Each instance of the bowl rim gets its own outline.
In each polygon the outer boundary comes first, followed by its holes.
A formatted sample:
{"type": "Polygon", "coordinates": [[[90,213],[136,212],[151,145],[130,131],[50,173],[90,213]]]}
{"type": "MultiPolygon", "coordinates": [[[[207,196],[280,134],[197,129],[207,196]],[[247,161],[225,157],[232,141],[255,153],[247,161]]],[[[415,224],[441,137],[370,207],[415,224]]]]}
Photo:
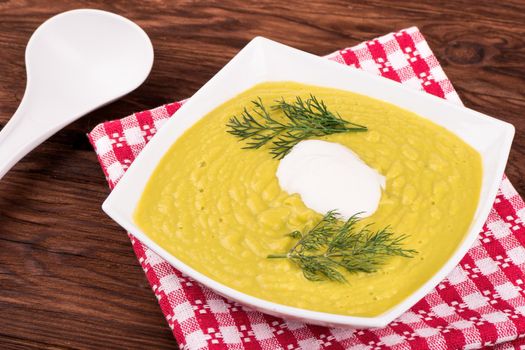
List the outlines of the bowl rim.
{"type": "MultiPolygon", "coordinates": [[[[331,64],[338,69],[381,85],[400,89],[423,100],[446,105],[461,114],[467,112],[483,119],[500,133],[500,148],[497,152],[498,162],[495,172],[496,179],[489,184],[487,199],[482,204],[481,197],[478,203],[477,213],[467,233],[445,264],[430,278],[401,301],[380,315],[368,317],[334,314],[293,307],[273,302],[244,293],[220,283],[192,268],[172,255],[151,239],[134,224],[132,218],[122,212],[121,207],[132,205],[122,201],[118,195],[128,187],[134,188],[132,176],[146,159],[146,154],[163,138],[171,137],[171,145],[179,136],[169,136],[166,132],[167,126],[159,131],[137,157],[102,205],[103,211],[121,226],[180,271],[225,297],[257,310],[279,317],[295,319],[314,324],[341,327],[358,327],[362,328],[383,327],[398,317],[426,295],[445,278],[460,261],[475,241],[489,213],[497,193],[505,168],[514,134],[514,127],[508,123],[452,103],[422,91],[418,91],[393,81],[318,57],[262,37],[257,37],[252,40],[222,69],[177,111],[178,115],[183,113],[200,98],[204,98],[208,85],[222,78],[224,74],[230,74],[238,61],[251,55],[274,50],[288,53],[292,56],[301,56],[309,59],[331,64]]],[[[172,118],[168,123],[175,124],[179,119],[172,118]]],[[[205,115],[201,115],[188,126],[192,125],[205,115]]]]}

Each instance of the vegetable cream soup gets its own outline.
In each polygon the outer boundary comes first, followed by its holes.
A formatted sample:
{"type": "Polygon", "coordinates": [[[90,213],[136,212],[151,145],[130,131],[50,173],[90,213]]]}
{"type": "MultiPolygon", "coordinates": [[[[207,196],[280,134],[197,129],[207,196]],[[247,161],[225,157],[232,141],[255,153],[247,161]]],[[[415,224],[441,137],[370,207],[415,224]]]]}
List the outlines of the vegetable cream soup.
{"type": "MultiPolygon", "coordinates": [[[[298,308],[351,316],[376,316],[394,306],[426,282],[448,259],[467,233],[477,207],[481,185],[482,164],[480,155],[453,133],[411,112],[372,98],[345,91],[290,82],[267,82],[255,86],[221,105],[198,121],[179,138],[164,156],[149,180],[134,214],[135,223],[154,241],[190,267],[225,285],[255,297],[298,308]],[[340,233],[348,217],[331,217],[325,226],[318,226],[325,213],[318,211],[298,194],[283,190],[276,174],[279,166],[293,150],[276,146],[279,137],[253,148],[257,133],[250,136],[242,124],[245,108],[265,128],[269,122],[259,115],[252,100],[265,107],[269,115],[284,123],[285,117],[276,105],[280,101],[295,102],[298,96],[304,102],[321,101],[332,114],[350,122],[348,132],[337,129],[319,132],[313,128],[310,133],[280,134],[292,146],[302,139],[323,141],[329,152],[335,146],[344,159],[356,159],[354,163],[364,168],[361,174],[373,174],[384,182],[378,185],[369,182],[377,201],[368,215],[355,224],[354,232],[340,239],[355,239],[347,244],[335,243],[330,229],[340,233]],[[348,269],[347,251],[368,244],[372,248],[348,269]],[[326,235],[313,249],[307,234],[326,235]],[[317,252],[322,259],[306,263],[299,257],[311,259],[317,252]],[[339,247],[341,253],[333,254],[332,245],[339,247]],[[236,125],[231,121],[234,115],[241,124],[236,125]],[[393,247],[392,255],[384,253],[393,247]],[[330,253],[334,260],[326,260],[330,253]],[[384,232],[384,241],[378,238],[384,232]]],[[[315,181],[317,193],[323,194],[324,188],[334,191],[346,184],[321,178],[315,181]]],[[[294,168],[291,179],[313,170],[294,168]]],[[[360,181],[358,177],[348,176],[349,181],[360,181]]],[[[330,207],[330,197],[323,205],[330,207]]],[[[339,204],[345,197],[339,196],[339,204]]]]}

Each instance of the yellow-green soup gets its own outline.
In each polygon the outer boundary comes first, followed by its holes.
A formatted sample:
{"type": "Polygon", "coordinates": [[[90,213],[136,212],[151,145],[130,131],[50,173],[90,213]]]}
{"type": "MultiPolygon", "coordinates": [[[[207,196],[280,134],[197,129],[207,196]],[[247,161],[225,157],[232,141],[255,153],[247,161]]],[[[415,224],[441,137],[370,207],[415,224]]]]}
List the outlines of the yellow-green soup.
{"type": "Polygon", "coordinates": [[[270,82],[257,85],[223,104],[202,118],[177,140],[162,159],[149,180],[135,212],[135,222],[150,238],[187,265],[221,283],[247,294],[282,304],[306,309],[345,315],[372,316],[382,313],[405,298],[433,275],[451,255],[467,232],[477,206],[481,184],[482,166],[480,155],[453,133],[413,113],[376,99],[345,91],[289,82],[270,82]],[[367,132],[341,134],[326,136],[321,139],[342,144],[357,153],[367,164],[386,176],[386,184],[377,212],[362,221],[378,229],[390,225],[393,232],[409,235],[404,247],[420,252],[413,258],[393,257],[376,273],[345,274],[349,283],[329,282],[313,282],[306,279],[298,267],[285,259],[267,259],[267,254],[287,252],[295,240],[284,234],[312,224],[320,219],[320,215],[305,206],[298,195],[289,195],[280,188],[276,175],[279,160],[272,158],[267,147],[255,150],[242,149],[244,143],[227,132],[226,122],[234,115],[238,115],[258,97],[268,106],[281,97],[291,102],[297,95],[307,99],[310,93],[323,100],[330,110],[338,112],[343,118],[368,127],[367,132]]]}

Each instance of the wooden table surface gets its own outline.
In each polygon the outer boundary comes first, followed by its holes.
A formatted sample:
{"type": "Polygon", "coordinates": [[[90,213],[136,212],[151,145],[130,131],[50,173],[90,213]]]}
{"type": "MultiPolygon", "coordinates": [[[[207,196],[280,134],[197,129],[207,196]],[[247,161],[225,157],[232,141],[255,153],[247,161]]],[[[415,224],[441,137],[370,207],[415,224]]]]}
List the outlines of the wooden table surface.
{"type": "Polygon", "coordinates": [[[25,85],[24,50],[31,33],[46,19],[57,13],[76,8],[98,8],[118,13],[138,23],[151,37],[155,50],[155,63],[149,79],[136,91],[116,102],[94,112],[64,129],[36,149],[13,169],[0,183],[0,348],[5,349],[135,349],[139,348],[158,349],[176,348],[176,344],[136,259],[125,233],[101,211],[100,206],[109,191],[86,135],[98,123],[190,96],[254,36],[262,35],[315,54],[325,54],[389,32],[415,25],[422,31],[467,106],[516,125],[516,135],[506,172],[520,193],[525,196],[525,1],[448,1],[436,6],[435,1],[380,1],[356,2],[254,1],[114,1],[8,1],[0,1],[0,126],[4,126],[19,104],[25,85]]]}

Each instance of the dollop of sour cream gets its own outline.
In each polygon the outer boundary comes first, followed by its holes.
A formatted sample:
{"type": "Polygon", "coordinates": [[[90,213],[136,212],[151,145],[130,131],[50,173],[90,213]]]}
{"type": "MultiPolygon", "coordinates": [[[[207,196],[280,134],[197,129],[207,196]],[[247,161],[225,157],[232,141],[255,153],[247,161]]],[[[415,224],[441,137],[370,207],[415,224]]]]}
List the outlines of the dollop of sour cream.
{"type": "Polygon", "coordinates": [[[366,217],[372,215],[377,209],[385,183],[385,177],[362,161],[356,153],[341,144],[318,140],[306,140],[300,142],[281,160],[276,173],[281,188],[289,194],[298,193],[307,207],[323,215],[332,210],[336,210],[344,220],[357,213],[361,213],[359,217],[366,217]]]}

